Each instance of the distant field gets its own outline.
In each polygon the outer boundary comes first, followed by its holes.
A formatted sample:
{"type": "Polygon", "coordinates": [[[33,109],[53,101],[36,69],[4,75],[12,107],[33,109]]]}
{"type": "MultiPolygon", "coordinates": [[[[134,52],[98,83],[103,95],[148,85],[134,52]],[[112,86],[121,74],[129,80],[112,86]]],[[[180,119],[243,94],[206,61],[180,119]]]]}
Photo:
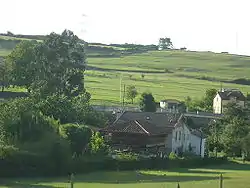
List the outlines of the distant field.
{"type": "Polygon", "coordinates": [[[200,98],[208,88],[214,88],[218,89],[222,86],[226,88],[237,88],[242,90],[245,94],[250,91],[250,86],[228,83],[225,82],[240,78],[250,78],[250,57],[219,54],[204,52],[191,52],[169,51],[160,52],[156,51],[146,53],[115,58],[88,58],[88,65],[99,68],[98,70],[86,71],[86,87],[90,93],[91,93],[95,103],[104,104],[118,104],[120,100],[120,79],[122,74],[122,85],[135,85],[139,92],[149,91],[152,92],[156,99],[159,100],[167,98],[174,98],[182,100],[188,96],[195,98],[200,98]],[[159,72],[157,73],[147,73],[151,71],[159,72]],[[144,78],[140,77],[143,73],[144,78]]]}
{"type": "MultiPolygon", "coordinates": [[[[232,81],[239,78],[250,79],[250,57],[226,54],[221,54],[209,52],[168,51],[150,51],[145,53],[141,53],[129,55],[121,55],[122,48],[105,45],[90,44],[86,51],[88,56],[87,63],[88,67],[85,73],[85,86],[92,96],[92,101],[94,104],[109,105],[119,105],[121,101],[120,98],[120,83],[122,83],[122,89],[124,85],[135,85],[139,92],[139,94],[145,91],[151,91],[158,101],[167,98],[173,98],[181,100],[188,96],[195,98],[201,98],[207,88],[213,88],[219,89],[221,86],[225,88],[237,88],[242,90],[245,94],[250,91],[250,85],[233,84],[232,81]],[[141,77],[143,73],[144,78],[141,77]]],[[[10,50],[0,49],[0,56],[4,56],[9,54],[10,50]]],[[[6,39],[18,39],[11,37],[5,37],[6,39]]],[[[136,98],[134,106],[138,102],[136,98]]]]}
{"type": "Polygon", "coordinates": [[[0,57],[2,56],[6,56],[12,51],[10,50],[1,49],[0,47],[0,57]]]}
{"type": "MultiPolygon", "coordinates": [[[[140,171],[139,173],[134,171],[112,172],[99,172],[82,175],[76,175],[75,180],[75,188],[80,188],[84,187],[93,188],[154,188],[177,188],[177,182],[179,182],[181,188],[219,188],[219,174],[222,173],[224,178],[223,187],[228,188],[250,188],[250,171],[249,164],[232,164],[230,165],[225,165],[214,167],[209,167],[205,169],[174,169],[170,171],[140,171]]],[[[0,179],[0,188],[14,187],[23,188],[37,187],[44,188],[51,188],[55,187],[60,188],[65,188],[70,187],[69,183],[69,177],[63,178],[54,178],[42,179],[37,178],[27,179],[0,179]]]]}

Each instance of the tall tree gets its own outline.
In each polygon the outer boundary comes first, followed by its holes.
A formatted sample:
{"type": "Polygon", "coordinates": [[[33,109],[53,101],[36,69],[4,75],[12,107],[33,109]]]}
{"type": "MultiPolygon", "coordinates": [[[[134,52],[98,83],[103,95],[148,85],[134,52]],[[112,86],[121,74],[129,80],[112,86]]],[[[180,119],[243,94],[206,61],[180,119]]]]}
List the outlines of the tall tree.
{"type": "Polygon", "coordinates": [[[126,93],[126,98],[132,101],[131,102],[133,105],[133,101],[138,94],[137,90],[136,90],[135,86],[131,85],[129,86],[127,86],[126,93]]]}
{"type": "Polygon", "coordinates": [[[240,156],[242,153],[242,144],[243,140],[247,135],[249,131],[249,128],[246,122],[242,119],[238,117],[233,117],[226,125],[225,123],[225,128],[222,135],[221,134],[225,152],[231,155],[232,156],[240,156]]]}
{"type": "Polygon", "coordinates": [[[169,49],[173,48],[173,44],[172,43],[171,38],[166,37],[164,38],[160,38],[159,41],[159,48],[163,50],[168,49],[169,49]]]}
{"type": "Polygon", "coordinates": [[[150,93],[149,93],[143,92],[145,93],[142,93],[139,104],[141,111],[148,112],[155,112],[156,110],[156,103],[154,98],[152,94],[150,93]]]}
{"type": "Polygon", "coordinates": [[[84,91],[83,73],[85,70],[85,60],[84,45],[80,44],[80,39],[70,31],[66,30],[60,35],[55,33],[51,33],[44,42],[34,45],[27,42],[23,43],[17,47],[14,51],[10,56],[10,60],[15,64],[14,69],[15,81],[20,85],[26,86],[30,90],[35,93],[39,93],[41,97],[42,96],[46,96],[55,93],[59,94],[63,94],[67,96],[74,96],[79,94],[84,91]]]}
{"type": "Polygon", "coordinates": [[[36,73],[33,60],[34,50],[35,43],[25,40],[21,42],[20,42],[12,52],[7,56],[6,60],[11,64],[12,64],[13,69],[12,74],[13,84],[18,86],[22,86],[26,88],[29,92],[31,90],[31,86],[34,80],[36,73]]]}
{"type": "Polygon", "coordinates": [[[223,130],[222,134],[220,135],[223,143],[224,151],[232,156],[239,156],[243,150],[243,145],[244,139],[247,135],[248,134],[250,129],[248,117],[248,114],[245,108],[243,108],[233,103],[229,103],[226,107],[222,121],[224,129],[223,130]]]}

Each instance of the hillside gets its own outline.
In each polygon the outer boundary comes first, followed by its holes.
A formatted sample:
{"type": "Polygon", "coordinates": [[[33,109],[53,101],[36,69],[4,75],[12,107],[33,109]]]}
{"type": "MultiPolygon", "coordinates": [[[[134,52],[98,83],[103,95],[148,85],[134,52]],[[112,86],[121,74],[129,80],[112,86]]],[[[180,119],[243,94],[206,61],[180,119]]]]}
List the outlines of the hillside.
{"type": "MultiPolygon", "coordinates": [[[[168,51],[152,51],[140,50],[134,51],[128,48],[123,48],[115,46],[95,43],[86,45],[86,52],[88,56],[87,62],[88,66],[85,76],[86,87],[92,96],[92,102],[96,104],[109,105],[118,105],[120,102],[120,82],[124,85],[135,85],[139,92],[151,91],[157,100],[168,98],[174,98],[182,100],[188,96],[195,98],[200,98],[206,89],[211,88],[215,88],[219,89],[221,85],[225,88],[240,88],[245,94],[250,91],[250,74],[250,57],[226,54],[220,54],[209,52],[168,51]]],[[[7,55],[12,49],[0,49],[0,56],[7,55]]]]}

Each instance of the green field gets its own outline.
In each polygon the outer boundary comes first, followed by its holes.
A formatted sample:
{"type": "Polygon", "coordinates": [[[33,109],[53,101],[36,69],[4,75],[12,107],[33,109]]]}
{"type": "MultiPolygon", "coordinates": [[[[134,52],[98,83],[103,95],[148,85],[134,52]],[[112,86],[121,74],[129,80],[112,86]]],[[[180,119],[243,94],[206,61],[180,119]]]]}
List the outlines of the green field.
{"type": "MultiPolygon", "coordinates": [[[[75,188],[80,188],[84,187],[93,188],[101,187],[108,188],[153,188],[151,187],[160,188],[176,188],[176,181],[180,183],[181,188],[219,188],[219,174],[222,173],[224,180],[224,188],[250,188],[250,164],[228,164],[225,165],[203,169],[174,169],[170,171],[140,171],[140,173],[134,171],[114,172],[98,172],[84,175],[76,176],[75,179],[75,188]]],[[[0,188],[9,187],[21,188],[34,187],[47,188],[58,187],[63,188],[70,187],[68,177],[63,178],[45,179],[34,178],[32,179],[17,179],[13,180],[9,179],[0,179],[0,188]]]]}
{"type": "Polygon", "coordinates": [[[88,65],[99,68],[96,70],[86,71],[86,89],[92,94],[93,102],[100,104],[118,104],[120,100],[120,81],[122,76],[122,85],[135,85],[139,92],[149,91],[152,92],[156,99],[159,100],[167,98],[173,98],[182,100],[188,96],[195,98],[201,98],[207,88],[213,88],[219,89],[221,86],[225,88],[237,88],[242,90],[245,94],[250,91],[250,86],[228,83],[229,81],[240,78],[250,78],[250,57],[211,53],[207,52],[192,52],[170,51],[161,52],[153,51],[151,52],[117,58],[88,58],[88,65]],[[140,76],[144,74],[144,79],[140,76]]]}
{"type": "MultiPolygon", "coordinates": [[[[244,56],[206,52],[172,51],[152,51],[130,55],[119,55],[124,48],[112,47],[113,46],[89,44],[89,46],[94,46],[97,48],[91,48],[86,50],[88,56],[87,63],[89,67],[85,73],[85,86],[92,96],[92,103],[103,105],[119,105],[121,101],[120,96],[120,90],[125,85],[135,85],[139,93],[146,91],[152,92],[157,101],[168,98],[173,98],[183,100],[188,96],[195,98],[201,98],[207,88],[213,88],[220,89],[221,84],[223,88],[236,88],[241,89],[246,95],[250,90],[250,85],[243,85],[231,83],[233,80],[241,78],[250,79],[250,56],[244,56]],[[110,55],[107,57],[93,57],[98,55],[110,55]],[[117,55],[112,57],[112,53],[117,55]],[[143,73],[144,78],[141,77],[143,73]],[[120,85],[122,82],[122,87],[120,85]]],[[[0,56],[4,56],[11,52],[0,48],[0,56]]],[[[16,39],[12,37],[5,37],[6,39],[16,39]]],[[[137,98],[134,105],[137,105],[138,97],[137,98]]]]}

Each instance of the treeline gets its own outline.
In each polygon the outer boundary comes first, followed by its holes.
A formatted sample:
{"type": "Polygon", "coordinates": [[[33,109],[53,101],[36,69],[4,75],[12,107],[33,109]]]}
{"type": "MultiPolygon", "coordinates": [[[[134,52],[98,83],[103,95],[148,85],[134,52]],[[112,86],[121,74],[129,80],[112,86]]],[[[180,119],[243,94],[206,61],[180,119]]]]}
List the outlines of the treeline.
{"type": "Polygon", "coordinates": [[[27,35],[17,34],[13,34],[12,32],[9,32],[5,33],[0,33],[0,36],[5,36],[19,38],[27,39],[36,40],[45,40],[47,39],[46,35],[27,35]]]}

